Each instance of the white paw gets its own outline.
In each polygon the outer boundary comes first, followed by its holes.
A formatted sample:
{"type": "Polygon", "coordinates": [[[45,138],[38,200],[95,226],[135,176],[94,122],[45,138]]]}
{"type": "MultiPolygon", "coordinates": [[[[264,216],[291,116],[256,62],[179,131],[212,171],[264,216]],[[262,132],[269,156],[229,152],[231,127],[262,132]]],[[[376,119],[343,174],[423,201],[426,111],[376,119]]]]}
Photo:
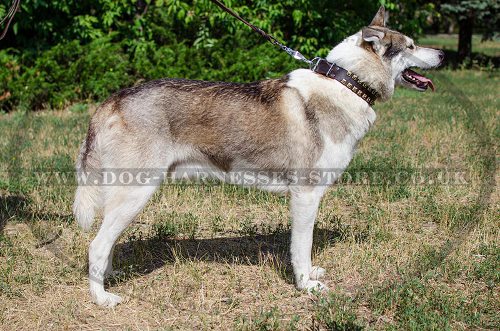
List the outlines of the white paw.
{"type": "Polygon", "coordinates": [[[104,291],[96,295],[95,293],[93,296],[93,300],[97,305],[110,308],[113,307],[122,302],[122,298],[119,296],[109,292],[104,291]]]}
{"type": "Polygon", "coordinates": [[[306,291],[310,293],[317,292],[326,292],[328,291],[328,287],[321,282],[316,280],[309,280],[304,284],[303,289],[308,290],[306,291]]]}
{"type": "Polygon", "coordinates": [[[313,280],[318,280],[325,276],[326,271],[325,269],[318,266],[314,266],[313,265],[312,270],[310,273],[310,279],[313,280]]]}

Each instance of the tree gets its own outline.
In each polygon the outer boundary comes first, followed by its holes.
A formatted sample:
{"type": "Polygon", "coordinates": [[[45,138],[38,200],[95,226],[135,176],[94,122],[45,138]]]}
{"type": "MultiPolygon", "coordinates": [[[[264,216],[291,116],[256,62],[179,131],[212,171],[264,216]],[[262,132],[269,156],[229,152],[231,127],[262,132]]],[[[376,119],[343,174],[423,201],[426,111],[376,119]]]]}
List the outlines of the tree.
{"type": "Polygon", "coordinates": [[[441,5],[441,9],[445,13],[453,15],[457,19],[459,28],[458,58],[461,63],[466,59],[470,59],[472,51],[472,36],[475,25],[481,25],[486,27],[486,32],[483,38],[488,38],[492,36],[494,31],[498,29],[498,14],[500,6],[498,0],[469,0],[465,1],[449,1],[441,5]]]}

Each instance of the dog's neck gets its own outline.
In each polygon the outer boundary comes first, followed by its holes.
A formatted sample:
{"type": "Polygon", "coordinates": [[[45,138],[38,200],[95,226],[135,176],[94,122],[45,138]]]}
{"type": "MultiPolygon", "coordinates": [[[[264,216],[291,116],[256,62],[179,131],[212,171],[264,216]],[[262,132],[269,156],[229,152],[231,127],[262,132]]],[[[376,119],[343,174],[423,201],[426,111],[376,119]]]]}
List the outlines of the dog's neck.
{"type": "Polygon", "coordinates": [[[357,75],[335,64],[331,63],[324,59],[316,58],[313,62],[314,65],[311,68],[312,71],[319,74],[338,81],[344,85],[361,98],[365,101],[372,107],[379,96],[377,92],[366,84],[367,83],[361,81],[357,75]]]}
{"type": "Polygon", "coordinates": [[[373,51],[362,48],[361,32],[347,38],[331,50],[326,59],[330,62],[338,65],[356,74],[360,79],[378,92],[380,96],[379,100],[386,101],[390,99],[394,91],[394,80],[388,68],[386,68],[378,56],[373,51]]]}

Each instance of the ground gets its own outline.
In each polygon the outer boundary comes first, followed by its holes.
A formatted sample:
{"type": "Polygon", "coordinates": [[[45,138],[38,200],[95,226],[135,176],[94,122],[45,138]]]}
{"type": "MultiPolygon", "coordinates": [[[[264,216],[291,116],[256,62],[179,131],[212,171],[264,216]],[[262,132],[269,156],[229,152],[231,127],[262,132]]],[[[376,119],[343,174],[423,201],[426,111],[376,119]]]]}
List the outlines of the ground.
{"type": "Polygon", "coordinates": [[[82,232],[71,217],[71,204],[75,186],[72,169],[79,145],[86,132],[89,116],[96,105],[76,104],[62,111],[25,113],[0,114],[0,329],[11,330],[44,329],[215,330],[286,330],[290,329],[333,330],[435,330],[498,329],[500,324],[499,303],[500,260],[499,237],[498,142],[499,76],[495,71],[442,70],[429,73],[437,88],[437,93],[421,93],[399,89],[391,102],[375,106],[378,118],[375,126],[362,142],[343,182],[329,190],[321,204],[315,234],[314,263],[327,269],[325,281],[332,291],[326,294],[308,294],[294,289],[288,256],[289,222],[286,197],[224,185],[164,185],[121,239],[115,250],[115,268],[122,272],[107,284],[108,289],[126,299],[114,309],[103,309],[90,302],[87,279],[87,250],[99,223],[88,233],[82,232]]]}

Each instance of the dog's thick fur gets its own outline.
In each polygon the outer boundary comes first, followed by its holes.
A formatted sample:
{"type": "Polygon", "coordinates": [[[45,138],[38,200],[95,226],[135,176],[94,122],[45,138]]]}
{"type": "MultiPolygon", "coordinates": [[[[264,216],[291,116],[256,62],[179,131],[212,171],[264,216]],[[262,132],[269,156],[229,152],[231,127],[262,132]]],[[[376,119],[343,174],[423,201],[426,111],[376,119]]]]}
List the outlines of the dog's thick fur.
{"type": "MultiPolygon", "coordinates": [[[[103,103],[92,118],[86,139],[82,145],[77,164],[77,171],[94,172],[97,177],[101,169],[146,168],[172,169],[180,165],[206,165],[217,168],[225,172],[245,168],[261,170],[279,170],[323,168],[346,169],[358,144],[375,120],[375,112],[366,102],[338,82],[305,69],[298,69],[282,78],[246,84],[165,79],[157,80],[118,92],[103,103]]],[[[442,62],[441,51],[416,47],[411,39],[385,27],[385,10],[381,8],[370,25],[342,42],[331,51],[327,59],[355,73],[379,93],[383,102],[391,97],[397,84],[419,89],[402,78],[402,72],[409,67],[436,67],[442,62]]],[[[75,193],[74,213],[82,228],[90,228],[96,211],[102,209],[104,217],[101,227],[89,248],[89,279],[92,298],[98,305],[113,306],[121,301],[121,297],[105,291],[103,284],[104,277],[112,271],[113,248],[117,239],[140,211],[160,184],[140,186],[101,186],[80,185],[75,193]]],[[[304,289],[325,288],[318,280],[325,270],[311,265],[312,233],[318,206],[327,186],[291,185],[284,180],[262,188],[289,193],[292,222],[291,257],[297,288],[304,289]]],[[[331,178],[332,185],[336,178],[331,178]]]]}

